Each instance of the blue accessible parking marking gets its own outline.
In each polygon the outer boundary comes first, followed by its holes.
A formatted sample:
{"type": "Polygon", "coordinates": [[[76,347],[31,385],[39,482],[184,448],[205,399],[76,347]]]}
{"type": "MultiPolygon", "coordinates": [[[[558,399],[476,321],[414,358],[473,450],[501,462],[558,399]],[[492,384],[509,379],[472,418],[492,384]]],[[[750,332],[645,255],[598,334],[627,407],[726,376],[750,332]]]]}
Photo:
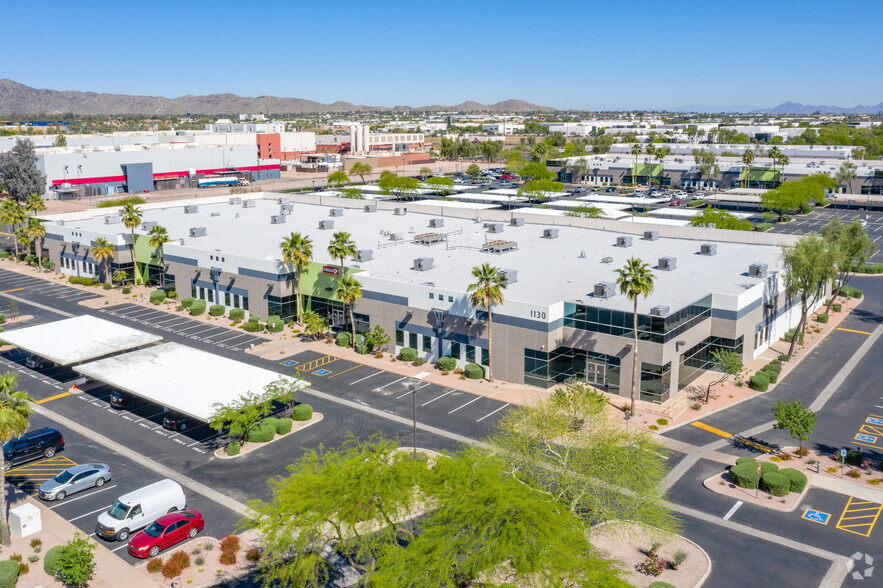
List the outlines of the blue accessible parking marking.
{"type": "Polygon", "coordinates": [[[877,438],[878,437],[870,435],[862,434],[858,434],[854,437],[856,441],[860,441],[868,443],[875,443],[877,438]]]}
{"type": "Polygon", "coordinates": [[[831,515],[823,512],[811,509],[807,509],[803,514],[801,518],[822,524],[826,526],[831,515]]]}
{"type": "Polygon", "coordinates": [[[299,361],[291,359],[279,363],[284,366],[294,366],[300,363],[299,361]]]}
{"type": "Polygon", "coordinates": [[[867,423],[877,425],[883,425],[883,419],[871,417],[868,417],[866,420],[867,423]]]}
{"type": "Polygon", "coordinates": [[[314,371],[312,373],[319,376],[325,376],[331,373],[331,371],[322,369],[314,371]]]}

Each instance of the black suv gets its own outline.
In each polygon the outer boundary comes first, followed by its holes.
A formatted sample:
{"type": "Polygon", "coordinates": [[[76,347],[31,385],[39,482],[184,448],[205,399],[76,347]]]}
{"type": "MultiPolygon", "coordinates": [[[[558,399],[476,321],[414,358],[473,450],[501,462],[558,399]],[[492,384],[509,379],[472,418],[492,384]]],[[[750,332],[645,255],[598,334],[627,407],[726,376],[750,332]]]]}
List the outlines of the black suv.
{"type": "Polygon", "coordinates": [[[109,398],[109,402],[110,406],[116,409],[124,409],[131,410],[135,408],[138,403],[136,398],[134,395],[123,392],[117,390],[113,390],[109,398]]]}
{"type": "Polygon", "coordinates": [[[4,469],[8,470],[15,465],[44,457],[49,459],[64,448],[64,438],[57,429],[47,427],[25,433],[20,437],[12,439],[3,445],[4,461],[4,469]]]}

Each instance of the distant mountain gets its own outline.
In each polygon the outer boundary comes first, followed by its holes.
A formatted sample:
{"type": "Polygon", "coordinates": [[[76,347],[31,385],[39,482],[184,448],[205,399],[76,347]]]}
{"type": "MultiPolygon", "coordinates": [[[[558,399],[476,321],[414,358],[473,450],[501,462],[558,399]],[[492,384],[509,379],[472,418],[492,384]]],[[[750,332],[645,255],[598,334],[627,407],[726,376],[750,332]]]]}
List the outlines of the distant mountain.
{"type": "Polygon", "coordinates": [[[672,109],[672,112],[681,113],[696,113],[711,114],[724,113],[728,114],[735,113],[748,113],[756,110],[760,107],[754,105],[750,106],[744,105],[718,106],[696,105],[687,105],[672,109]]]}
{"type": "Polygon", "coordinates": [[[850,108],[837,106],[819,105],[806,105],[789,101],[772,108],[757,110],[755,112],[760,114],[781,115],[787,114],[800,115],[810,115],[818,112],[822,114],[836,114],[840,115],[847,114],[877,114],[883,112],[883,101],[874,106],[857,106],[850,108]]]}
{"type": "Polygon", "coordinates": [[[433,111],[482,112],[553,112],[557,109],[533,104],[519,100],[509,100],[488,105],[467,101],[455,106],[436,105],[419,107],[401,106],[394,107],[357,105],[342,101],[326,104],[304,99],[268,96],[244,97],[229,93],[200,96],[188,95],[175,98],[113,94],[101,94],[90,92],[37,89],[3,78],[0,82],[0,115],[50,114],[107,115],[183,115],[188,113],[210,115],[245,113],[289,114],[302,114],[328,112],[341,113],[356,111],[433,111]]]}

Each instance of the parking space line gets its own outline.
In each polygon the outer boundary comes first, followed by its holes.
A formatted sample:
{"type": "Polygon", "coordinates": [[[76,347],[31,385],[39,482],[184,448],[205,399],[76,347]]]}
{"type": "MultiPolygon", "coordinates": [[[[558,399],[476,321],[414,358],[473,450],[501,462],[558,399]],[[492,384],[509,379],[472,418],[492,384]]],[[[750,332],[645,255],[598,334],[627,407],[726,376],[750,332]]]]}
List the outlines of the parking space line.
{"type": "Polygon", "coordinates": [[[497,409],[490,413],[476,420],[476,422],[479,422],[497,413],[509,406],[509,403],[506,403],[506,404],[497,409]]]}
{"type": "MultiPolygon", "coordinates": [[[[209,423],[202,423],[190,429],[189,427],[187,432],[192,432],[192,431],[204,426],[208,426],[209,423]]],[[[175,438],[183,433],[183,431],[178,431],[177,433],[169,437],[170,440],[175,438]]]]}
{"type": "Polygon", "coordinates": [[[119,547],[116,548],[111,550],[113,552],[119,551],[121,549],[126,548],[128,547],[128,543],[125,543],[119,547]]]}
{"type": "Polygon", "coordinates": [[[408,376],[405,376],[400,378],[382,386],[375,389],[375,391],[378,391],[388,387],[392,385],[408,378],[408,376]]]}
{"type": "Polygon", "coordinates": [[[421,404],[421,407],[425,406],[432,403],[456,391],[455,389],[450,389],[448,391],[425,403],[421,404]]]}
{"type": "Polygon", "coordinates": [[[154,414],[146,417],[143,417],[133,422],[133,424],[135,424],[147,419],[150,419],[157,416],[161,415],[165,411],[161,411],[159,412],[154,414]]]}
{"type": "Polygon", "coordinates": [[[386,372],[383,370],[381,370],[374,373],[360,379],[349,384],[351,386],[355,384],[357,384],[361,382],[377,375],[386,372]]]}
{"type": "MultiPolygon", "coordinates": [[[[192,337],[206,338],[202,335],[205,333],[210,332],[217,329],[224,329],[221,327],[212,327],[210,326],[209,328],[202,330],[190,333],[188,334],[192,337]]],[[[205,325],[200,325],[203,326],[207,326],[205,325]]]]}
{"type": "Polygon", "coordinates": [[[358,365],[328,377],[328,379],[331,379],[338,376],[361,367],[363,367],[363,364],[358,364],[358,365]]]}
{"type": "Polygon", "coordinates": [[[222,434],[220,430],[214,434],[201,440],[199,440],[187,446],[189,448],[201,443],[203,443],[216,437],[217,437],[222,434]]]}
{"type": "MultiPolygon", "coordinates": [[[[221,331],[221,332],[208,336],[209,337],[204,337],[205,340],[209,340],[213,338],[214,337],[225,335],[230,333],[231,329],[227,327],[214,327],[222,330],[221,331]]],[[[212,343],[217,343],[214,341],[212,341],[212,343]]],[[[240,333],[236,333],[240,335],[242,334],[240,333]]]]}
{"type": "Polygon", "coordinates": [[[484,397],[478,396],[477,397],[470,401],[456,408],[448,413],[449,415],[454,413],[467,406],[479,400],[484,397]]]}
{"type": "Polygon", "coordinates": [[[23,287],[19,287],[21,288],[18,288],[7,290],[0,292],[1,293],[6,293],[20,291],[26,289],[23,287]]]}
{"type": "Polygon", "coordinates": [[[201,324],[195,324],[195,325],[174,331],[174,332],[179,333],[183,333],[191,329],[203,327],[205,325],[201,324]]]}
{"type": "Polygon", "coordinates": [[[173,322],[182,320],[190,322],[189,321],[189,319],[184,319],[184,317],[180,317],[176,316],[170,319],[153,323],[156,326],[164,324],[169,322],[173,322]]]}
{"type": "Polygon", "coordinates": [[[850,496],[841,516],[837,523],[836,528],[842,530],[862,536],[869,537],[883,509],[883,505],[878,504],[868,501],[860,501],[850,496]],[[859,520],[860,519],[871,519],[873,520],[858,523],[842,524],[845,521],[859,520]],[[853,516],[847,516],[847,514],[861,513],[867,511],[874,511],[868,514],[861,514],[853,516]],[[860,529],[866,527],[866,532],[861,532],[853,529],[860,529]],[[871,507],[864,505],[873,505],[876,505],[871,507]]]}
{"type": "Polygon", "coordinates": [[[105,486],[100,489],[93,492],[76,497],[65,501],[54,506],[48,507],[52,510],[78,500],[82,498],[86,498],[103,491],[115,488],[118,486],[116,484],[108,486],[105,486]]]}
{"type": "Polygon", "coordinates": [[[213,342],[217,344],[228,342],[227,341],[233,340],[244,336],[246,336],[245,335],[241,333],[237,333],[237,334],[227,339],[226,339],[219,341],[213,342]]]}
{"type": "Polygon", "coordinates": [[[105,506],[94,511],[80,515],[71,519],[67,519],[67,522],[72,522],[76,520],[84,518],[88,516],[105,510],[109,508],[112,505],[105,505],[105,506]]]}

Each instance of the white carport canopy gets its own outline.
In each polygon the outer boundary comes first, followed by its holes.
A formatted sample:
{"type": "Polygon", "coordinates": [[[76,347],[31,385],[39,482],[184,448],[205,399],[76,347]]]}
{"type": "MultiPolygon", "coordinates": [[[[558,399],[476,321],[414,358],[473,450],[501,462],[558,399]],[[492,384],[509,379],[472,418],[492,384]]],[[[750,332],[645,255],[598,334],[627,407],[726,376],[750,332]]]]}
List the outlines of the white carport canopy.
{"type": "Polygon", "coordinates": [[[89,315],[76,317],[14,330],[3,333],[2,338],[6,342],[63,366],[79,363],[159,342],[163,337],[148,333],[89,315]]]}
{"type": "MultiPolygon", "coordinates": [[[[198,420],[208,421],[216,409],[212,406],[216,403],[227,405],[248,393],[262,393],[266,385],[280,378],[282,374],[171,342],[77,366],[75,370],[83,375],[121,390],[144,398],[198,420]]],[[[297,380],[299,387],[306,387],[308,383],[302,380],[297,380]]]]}

